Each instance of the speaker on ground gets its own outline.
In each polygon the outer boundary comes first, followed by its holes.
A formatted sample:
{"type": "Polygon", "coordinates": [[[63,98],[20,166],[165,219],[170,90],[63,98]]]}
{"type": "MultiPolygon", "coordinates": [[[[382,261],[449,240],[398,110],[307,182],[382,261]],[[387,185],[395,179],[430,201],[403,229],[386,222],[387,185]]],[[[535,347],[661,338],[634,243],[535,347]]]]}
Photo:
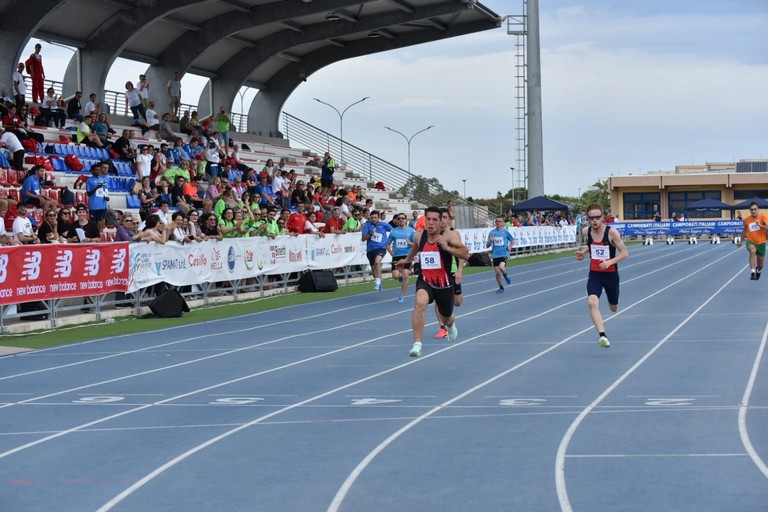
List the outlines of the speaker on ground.
{"type": "Polygon", "coordinates": [[[298,287],[301,292],[316,292],[335,291],[338,287],[334,274],[331,270],[313,270],[303,274],[298,281],[298,287]]]}
{"type": "Polygon", "coordinates": [[[153,314],[162,318],[181,317],[184,312],[191,312],[185,300],[176,289],[169,289],[158,296],[150,303],[149,307],[153,314]]]}

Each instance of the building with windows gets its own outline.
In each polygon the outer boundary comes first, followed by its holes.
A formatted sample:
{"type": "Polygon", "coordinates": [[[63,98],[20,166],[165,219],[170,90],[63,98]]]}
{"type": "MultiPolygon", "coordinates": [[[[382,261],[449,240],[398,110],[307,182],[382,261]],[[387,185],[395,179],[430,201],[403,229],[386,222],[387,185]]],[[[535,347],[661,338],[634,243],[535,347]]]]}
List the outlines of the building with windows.
{"type": "Polygon", "coordinates": [[[768,198],[768,159],[743,160],[733,163],[708,163],[704,165],[677,165],[674,171],[659,171],[641,175],[611,176],[608,180],[612,214],[625,221],[652,219],[655,212],[659,212],[665,221],[674,214],[684,212],[686,218],[728,219],[732,216],[730,211],[693,210],[687,211],[688,206],[703,199],[713,199],[733,204],[755,197],[768,198]]]}

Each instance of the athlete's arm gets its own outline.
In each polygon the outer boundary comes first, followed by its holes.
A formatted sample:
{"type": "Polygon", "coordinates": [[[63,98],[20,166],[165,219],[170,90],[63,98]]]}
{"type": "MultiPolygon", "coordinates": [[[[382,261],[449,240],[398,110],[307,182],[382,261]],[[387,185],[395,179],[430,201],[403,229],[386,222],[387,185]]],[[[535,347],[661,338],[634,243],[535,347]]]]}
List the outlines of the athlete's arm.
{"type": "Polygon", "coordinates": [[[468,248],[463,243],[460,236],[454,231],[450,231],[438,237],[438,241],[445,241],[442,247],[452,255],[460,259],[469,259],[470,254],[468,248]]]}
{"type": "MultiPolygon", "coordinates": [[[[419,251],[419,246],[414,242],[411,246],[411,248],[408,254],[405,258],[398,260],[397,265],[399,266],[403,266],[406,264],[413,262],[416,255],[419,251]]],[[[415,235],[414,240],[421,240],[422,231],[416,231],[415,235]]]]}
{"type": "MultiPolygon", "coordinates": [[[[582,261],[585,257],[589,250],[589,246],[587,245],[581,248],[574,252],[574,256],[575,256],[577,261],[582,261]]],[[[586,238],[588,232],[589,226],[583,228],[582,237],[586,238]]]]}
{"type": "Polygon", "coordinates": [[[621,262],[629,256],[628,250],[626,247],[617,230],[611,229],[609,232],[609,241],[617,250],[618,254],[612,259],[601,262],[601,267],[606,268],[614,264],[621,262]]]}

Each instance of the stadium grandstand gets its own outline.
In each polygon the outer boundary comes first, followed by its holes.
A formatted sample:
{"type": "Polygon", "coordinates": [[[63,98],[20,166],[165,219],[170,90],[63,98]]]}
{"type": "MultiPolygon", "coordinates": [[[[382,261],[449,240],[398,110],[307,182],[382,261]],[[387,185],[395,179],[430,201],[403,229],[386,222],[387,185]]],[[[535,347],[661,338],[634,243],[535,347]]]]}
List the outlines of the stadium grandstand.
{"type": "MultiPolygon", "coordinates": [[[[293,229],[298,232],[327,231],[336,207],[354,223],[357,208],[364,219],[370,210],[381,210],[386,220],[423,209],[427,202],[455,201],[464,227],[487,223],[487,210],[462,208],[463,200],[444,191],[437,181],[412,175],[281,110],[289,95],[314,72],[342,60],[498,28],[503,19],[475,0],[270,1],[252,0],[118,2],[93,0],[64,0],[49,2],[0,1],[5,41],[0,54],[3,131],[0,158],[0,206],[4,222],[3,245],[128,241],[192,241],[212,238],[274,238],[272,221],[287,235],[288,219],[301,201],[312,214],[310,224],[293,229]],[[139,80],[119,92],[106,89],[107,76],[119,57],[147,65],[143,80],[157,85],[148,95],[139,80]],[[64,45],[74,51],[63,77],[45,75],[47,45],[64,45]],[[207,84],[199,98],[181,98],[176,88],[186,74],[207,78],[207,84]],[[232,105],[243,86],[259,90],[246,113],[234,114],[218,105],[232,105]],[[324,157],[325,150],[337,144],[344,149],[344,162],[324,157]],[[215,227],[206,232],[205,216],[216,214],[215,227]],[[23,52],[29,41],[39,41],[34,54],[23,52]],[[190,234],[190,212],[201,222],[190,234]],[[329,170],[333,170],[331,187],[322,186],[329,170]],[[285,214],[286,227],[279,223],[282,209],[291,210],[285,214]],[[266,175],[268,187],[260,187],[266,175]]],[[[25,318],[45,317],[55,326],[64,312],[101,315],[102,304],[141,308],[158,291],[147,285],[127,298],[123,292],[81,298],[85,293],[70,291],[65,301],[34,301],[45,312],[25,318]]],[[[201,286],[186,286],[185,295],[206,300],[217,294],[284,289],[301,275],[293,271],[216,285],[217,291],[201,286]]],[[[0,308],[0,328],[24,312],[10,302],[25,302],[17,297],[0,308]]],[[[361,265],[348,264],[337,267],[337,279],[364,276],[361,265]]],[[[26,291],[29,300],[51,298],[26,291]]]]}

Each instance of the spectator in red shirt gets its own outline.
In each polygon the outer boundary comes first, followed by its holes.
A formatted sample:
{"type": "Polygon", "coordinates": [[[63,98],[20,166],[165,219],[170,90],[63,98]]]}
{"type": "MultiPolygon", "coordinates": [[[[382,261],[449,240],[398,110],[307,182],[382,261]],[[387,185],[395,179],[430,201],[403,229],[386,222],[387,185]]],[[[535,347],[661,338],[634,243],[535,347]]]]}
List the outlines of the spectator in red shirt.
{"type": "Polygon", "coordinates": [[[308,218],[305,211],[306,207],[304,203],[299,203],[297,206],[297,211],[290,215],[286,226],[287,230],[291,233],[303,234],[305,232],[305,228],[308,218]]]}
{"type": "Polygon", "coordinates": [[[340,234],[344,233],[343,229],[346,219],[342,219],[340,208],[334,207],[332,211],[331,217],[327,219],[323,231],[328,234],[340,234]]]}

